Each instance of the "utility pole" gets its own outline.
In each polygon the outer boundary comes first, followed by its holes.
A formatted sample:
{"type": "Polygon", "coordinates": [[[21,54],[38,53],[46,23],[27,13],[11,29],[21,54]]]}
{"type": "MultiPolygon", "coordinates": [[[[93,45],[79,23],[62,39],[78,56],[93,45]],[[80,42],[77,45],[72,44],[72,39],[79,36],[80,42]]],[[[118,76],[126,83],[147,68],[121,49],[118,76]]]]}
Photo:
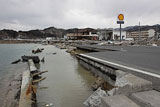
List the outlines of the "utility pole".
{"type": "Polygon", "coordinates": [[[141,32],[140,25],[140,21],[139,23],[139,36],[138,40],[140,43],[141,39],[141,32]]]}
{"type": "Polygon", "coordinates": [[[157,26],[158,28],[158,23],[156,26],[155,36],[155,40],[159,39],[158,38],[158,31],[157,26]]]}

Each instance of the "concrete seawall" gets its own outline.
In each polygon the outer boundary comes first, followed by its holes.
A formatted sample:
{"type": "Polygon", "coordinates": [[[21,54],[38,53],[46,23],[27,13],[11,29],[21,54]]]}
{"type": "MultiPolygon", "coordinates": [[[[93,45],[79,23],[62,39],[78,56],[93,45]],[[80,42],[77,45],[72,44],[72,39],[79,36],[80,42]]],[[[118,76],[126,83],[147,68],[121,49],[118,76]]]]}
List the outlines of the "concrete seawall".
{"type": "Polygon", "coordinates": [[[105,80],[112,85],[113,85],[116,83],[113,81],[117,79],[115,78],[119,76],[119,72],[116,72],[117,70],[121,70],[125,72],[126,73],[130,73],[134,75],[144,79],[152,82],[153,84],[153,88],[156,90],[160,91],[160,86],[159,88],[160,82],[159,84],[160,78],[160,76],[159,75],[155,75],[155,77],[152,73],[150,76],[150,73],[146,73],[134,71],[133,69],[131,70],[120,67],[115,65],[109,64],[99,60],[95,60],[93,57],[93,59],[82,54],[78,54],[80,55],[77,55],[77,59],[78,58],[80,63],[88,69],[90,70],[101,77],[105,80]]]}
{"type": "Polygon", "coordinates": [[[95,100],[92,94],[86,101],[88,101],[89,105],[91,105],[95,106],[93,102],[94,101],[96,100],[98,103],[96,103],[96,107],[144,107],[143,105],[147,105],[145,107],[160,107],[156,105],[160,105],[160,100],[156,101],[152,99],[159,99],[160,99],[159,86],[159,78],[154,76],[148,75],[142,73],[130,71],[124,71],[120,70],[116,67],[106,63],[89,58],[81,54],[80,54],[76,56],[78,59],[80,64],[81,64],[91,72],[92,72],[96,75],[101,77],[102,78],[108,83],[113,86],[113,89],[109,90],[106,91],[108,96],[102,97],[101,98],[97,97],[99,99],[95,100]],[[156,96],[153,94],[158,93],[156,96]],[[115,103],[115,102],[119,102],[120,103],[115,103]],[[152,98],[151,100],[150,98],[151,96],[152,98]],[[146,97],[147,97],[149,98],[145,98],[146,97]]]}
{"type": "Polygon", "coordinates": [[[34,60],[29,60],[28,62],[29,70],[24,72],[22,77],[21,92],[20,96],[19,107],[31,107],[36,106],[36,94],[33,83],[32,84],[32,80],[33,80],[31,75],[32,73],[37,71],[37,69],[34,64],[33,61],[34,60]]]}

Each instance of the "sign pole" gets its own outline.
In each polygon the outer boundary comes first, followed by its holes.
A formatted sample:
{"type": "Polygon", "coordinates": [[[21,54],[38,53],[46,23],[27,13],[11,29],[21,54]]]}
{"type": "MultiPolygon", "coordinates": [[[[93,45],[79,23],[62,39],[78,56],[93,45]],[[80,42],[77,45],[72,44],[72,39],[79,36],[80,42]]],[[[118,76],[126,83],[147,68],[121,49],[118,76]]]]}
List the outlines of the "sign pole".
{"type": "Polygon", "coordinates": [[[120,43],[122,41],[121,30],[121,24],[125,24],[124,23],[123,19],[124,21],[124,15],[123,14],[119,14],[118,17],[119,21],[118,19],[117,24],[120,24],[120,43]]]}
{"type": "Polygon", "coordinates": [[[121,22],[120,24],[120,43],[122,39],[121,36],[121,22]]]}

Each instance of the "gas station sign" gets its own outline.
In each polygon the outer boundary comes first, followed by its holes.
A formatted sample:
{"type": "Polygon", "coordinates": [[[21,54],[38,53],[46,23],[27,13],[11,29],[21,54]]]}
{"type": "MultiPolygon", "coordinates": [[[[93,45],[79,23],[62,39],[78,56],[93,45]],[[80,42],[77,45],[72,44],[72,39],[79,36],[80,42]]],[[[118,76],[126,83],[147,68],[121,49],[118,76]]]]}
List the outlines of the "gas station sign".
{"type": "Polygon", "coordinates": [[[119,14],[118,17],[117,25],[118,24],[120,24],[120,43],[122,38],[121,35],[121,24],[124,24],[124,15],[123,14],[119,14]]]}

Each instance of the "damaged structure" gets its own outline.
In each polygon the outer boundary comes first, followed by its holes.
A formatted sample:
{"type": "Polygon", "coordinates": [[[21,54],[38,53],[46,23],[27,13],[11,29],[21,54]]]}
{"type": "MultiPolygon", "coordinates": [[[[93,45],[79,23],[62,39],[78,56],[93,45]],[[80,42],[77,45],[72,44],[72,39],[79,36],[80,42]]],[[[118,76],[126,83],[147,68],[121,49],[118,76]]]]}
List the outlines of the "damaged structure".
{"type": "Polygon", "coordinates": [[[71,40],[98,40],[97,30],[90,28],[87,28],[83,29],[75,29],[71,31],[68,33],[67,34],[67,38],[71,40]]]}
{"type": "Polygon", "coordinates": [[[135,41],[139,39],[144,40],[146,40],[155,36],[155,30],[153,29],[141,29],[140,31],[138,30],[132,31],[128,31],[127,34],[127,38],[133,38],[134,40],[135,41]]]}
{"type": "MultiPolygon", "coordinates": [[[[158,46],[157,48],[149,47],[151,48],[145,47],[133,47],[132,49],[129,47],[108,47],[110,46],[104,48],[109,48],[109,50],[105,50],[101,51],[102,49],[98,52],[93,53],[81,54],[77,55],[80,64],[81,64],[91,72],[95,74],[97,76],[102,78],[109,84],[113,86],[111,89],[102,91],[99,87],[84,103],[87,107],[145,107],[155,107],[159,107],[160,103],[160,100],[156,100],[160,98],[160,94],[159,90],[160,90],[159,84],[160,77],[159,73],[156,72],[157,69],[153,67],[145,68],[144,70],[145,64],[140,66],[139,67],[138,62],[135,69],[134,63],[130,66],[131,64],[125,64],[126,59],[130,60],[131,59],[127,57],[132,55],[133,59],[134,59],[140,62],[143,61],[143,57],[141,61],[141,54],[144,56],[150,56],[152,55],[147,52],[151,50],[152,50],[152,54],[154,54],[154,58],[157,54],[158,56],[157,50],[158,46]],[[137,54],[137,51],[139,55],[136,56],[135,57],[133,53],[137,54]],[[121,56],[120,58],[116,57],[117,55],[121,56]],[[116,51],[110,51],[110,49],[114,50],[116,51]],[[123,48],[123,50],[122,50],[118,48],[123,48]],[[145,48],[145,51],[141,51],[144,50],[145,48]],[[122,58],[125,57],[125,59],[122,58]],[[127,51],[122,51],[125,50],[127,51]]],[[[92,45],[92,48],[94,51],[95,47],[94,49],[92,45]]],[[[150,60],[147,57],[146,60],[150,60]]],[[[131,62],[135,62],[133,60],[129,62],[131,62]]],[[[155,62],[153,62],[149,64],[153,64],[155,62]]]]}
{"type": "Polygon", "coordinates": [[[45,79],[45,77],[41,78],[43,77],[39,76],[41,74],[46,72],[48,71],[41,71],[43,72],[38,71],[38,70],[35,65],[32,59],[29,59],[28,62],[29,70],[24,72],[22,78],[21,90],[20,94],[19,107],[36,107],[36,97],[37,83],[45,79]]]}

